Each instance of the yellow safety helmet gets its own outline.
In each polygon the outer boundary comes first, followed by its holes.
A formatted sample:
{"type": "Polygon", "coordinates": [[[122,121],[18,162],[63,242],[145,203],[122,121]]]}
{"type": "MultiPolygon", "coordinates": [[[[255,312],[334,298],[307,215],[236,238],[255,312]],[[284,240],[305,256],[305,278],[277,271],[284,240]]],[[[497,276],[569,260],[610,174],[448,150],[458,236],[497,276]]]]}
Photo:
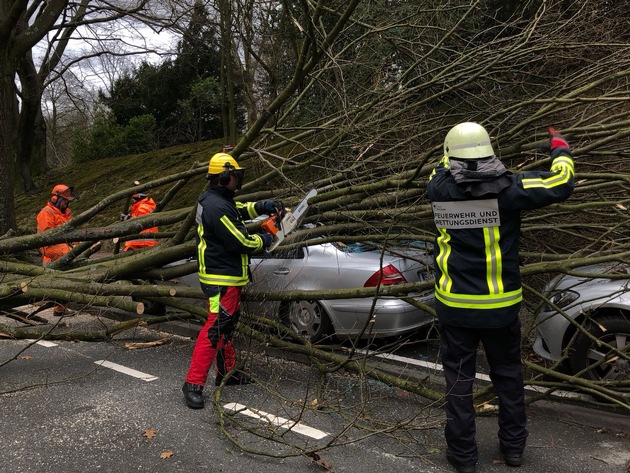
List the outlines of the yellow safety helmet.
{"type": "Polygon", "coordinates": [[[228,172],[242,169],[234,158],[230,155],[226,153],[221,152],[213,155],[209,161],[208,174],[211,175],[217,175],[222,173],[226,171],[228,172]]]}
{"type": "Polygon", "coordinates": [[[448,132],[444,141],[444,154],[450,158],[459,159],[479,159],[494,156],[495,154],[491,144],[490,138],[484,127],[476,123],[470,122],[465,122],[455,126],[448,132]]]}
{"type": "Polygon", "coordinates": [[[209,162],[208,173],[208,178],[218,176],[219,178],[219,183],[224,186],[228,185],[230,181],[230,175],[233,174],[237,176],[237,182],[236,189],[240,190],[243,183],[245,170],[244,168],[240,167],[236,160],[229,154],[221,152],[213,155],[209,162]]]}

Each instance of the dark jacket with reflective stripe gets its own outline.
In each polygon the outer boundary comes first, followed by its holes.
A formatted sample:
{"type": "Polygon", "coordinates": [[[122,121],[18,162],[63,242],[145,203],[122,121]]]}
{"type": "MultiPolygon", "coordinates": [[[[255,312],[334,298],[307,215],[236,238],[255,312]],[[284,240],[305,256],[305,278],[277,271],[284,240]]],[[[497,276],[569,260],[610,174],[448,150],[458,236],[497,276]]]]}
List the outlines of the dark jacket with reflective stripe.
{"type": "Polygon", "coordinates": [[[242,203],[233,201],[233,193],[225,188],[211,186],[199,196],[196,214],[197,238],[198,276],[201,284],[225,286],[244,286],[249,280],[249,255],[262,248],[263,243],[261,236],[255,234],[250,236],[243,220],[258,217],[254,202],[242,203]]]}
{"type": "Polygon", "coordinates": [[[521,211],[535,209],[566,200],[572,193],[574,185],[574,166],[569,150],[565,148],[557,148],[552,153],[553,162],[549,172],[530,171],[517,174],[508,174],[503,176],[510,179],[509,185],[498,193],[484,195],[478,199],[462,192],[450,173],[448,158],[444,158],[432,173],[428,187],[428,198],[432,203],[435,223],[438,231],[435,244],[435,259],[436,281],[435,291],[437,312],[440,320],[454,325],[474,327],[500,327],[509,323],[518,311],[522,297],[519,263],[519,238],[521,219],[521,211]]]}

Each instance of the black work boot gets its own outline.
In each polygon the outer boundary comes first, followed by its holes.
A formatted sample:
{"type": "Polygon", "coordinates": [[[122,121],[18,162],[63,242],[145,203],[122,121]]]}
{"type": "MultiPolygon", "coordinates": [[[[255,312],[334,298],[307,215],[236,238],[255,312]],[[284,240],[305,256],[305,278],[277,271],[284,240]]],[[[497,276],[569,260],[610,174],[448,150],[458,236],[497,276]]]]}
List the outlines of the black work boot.
{"type": "Polygon", "coordinates": [[[522,455],[518,454],[504,454],[504,456],[505,464],[511,467],[520,467],[522,464],[522,455]]]}
{"type": "Polygon", "coordinates": [[[241,372],[232,371],[225,374],[218,372],[215,381],[215,386],[220,386],[224,378],[226,378],[225,385],[244,385],[253,383],[251,378],[245,374],[241,372]]]}
{"type": "Polygon", "coordinates": [[[460,463],[451,453],[452,452],[446,451],[446,457],[447,461],[455,468],[458,473],[476,473],[476,465],[464,465],[460,463]]]}
{"type": "Polygon", "coordinates": [[[186,403],[189,408],[196,409],[200,409],[204,407],[203,392],[204,386],[199,385],[185,382],[182,387],[186,403]]]}
{"type": "Polygon", "coordinates": [[[501,452],[503,456],[506,465],[512,467],[520,467],[522,464],[522,460],[523,454],[518,452],[510,452],[506,451],[501,448],[501,452]]]}

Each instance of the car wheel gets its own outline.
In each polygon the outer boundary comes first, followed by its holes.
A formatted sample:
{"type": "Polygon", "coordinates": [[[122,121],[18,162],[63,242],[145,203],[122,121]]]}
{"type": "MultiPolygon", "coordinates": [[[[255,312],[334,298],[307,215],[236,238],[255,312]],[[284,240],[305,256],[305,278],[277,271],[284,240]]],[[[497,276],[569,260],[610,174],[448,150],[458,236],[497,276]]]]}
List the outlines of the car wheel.
{"type": "Polygon", "coordinates": [[[284,305],[281,314],[281,320],[283,324],[312,343],[317,343],[332,335],[332,326],[328,315],[323,307],[316,301],[297,301],[284,305]]]}
{"type": "MultiPolygon", "coordinates": [[[[630,362],[613,351],[591,339],[581,332],[576,338],[573,347],[574,351],[570,359],[573,373],[584,371],[582,377],[594,380],[615,380],[630,379],[630,362]]],[[[599,341],[607,344],[626,354],[630,354],[630,320],[625,315],[601,317],[595,321],[590,321],[585,328],[599,341]]]]}
{"type": "Polygon", "coordinates": [[[166,314],[166,306],[160,303],[143,299],[139,299],[138,302],[142,302],[144,305],[144,310],[143,314],[146,315],[161,316],[166,314]]]}

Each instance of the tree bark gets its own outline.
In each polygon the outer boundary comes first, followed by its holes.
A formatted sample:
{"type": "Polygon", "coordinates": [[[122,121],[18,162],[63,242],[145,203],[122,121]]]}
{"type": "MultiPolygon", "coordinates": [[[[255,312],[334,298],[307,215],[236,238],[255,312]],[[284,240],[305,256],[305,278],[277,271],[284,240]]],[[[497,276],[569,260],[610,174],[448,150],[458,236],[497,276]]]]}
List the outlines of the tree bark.
{"type": "Polygon", "coordinates": [[[39,75],[35,69],[30,53],[22,60],[18,71],[22,87],[21,94],[21,107],[17,131],[17,142],[15,163],[16,173],[21,178],[15,180],[14,191],[30,192],[34,187],[33,178],[45,173],[48,169],[46,154],[46,125],[42,115],[41,106],[44,86],[39,75]]]}
{"type": "Polygon", "coordinates": [[[14,162],[15,128],[17,120],[17,105],[15,94],[14,74],[15,68],[10,65],[12,60],[6,50],[2,45],[0,36],[0,239],[11,229],[16,229],[14,198],[14,185],[15,179],[14,162]]]}

